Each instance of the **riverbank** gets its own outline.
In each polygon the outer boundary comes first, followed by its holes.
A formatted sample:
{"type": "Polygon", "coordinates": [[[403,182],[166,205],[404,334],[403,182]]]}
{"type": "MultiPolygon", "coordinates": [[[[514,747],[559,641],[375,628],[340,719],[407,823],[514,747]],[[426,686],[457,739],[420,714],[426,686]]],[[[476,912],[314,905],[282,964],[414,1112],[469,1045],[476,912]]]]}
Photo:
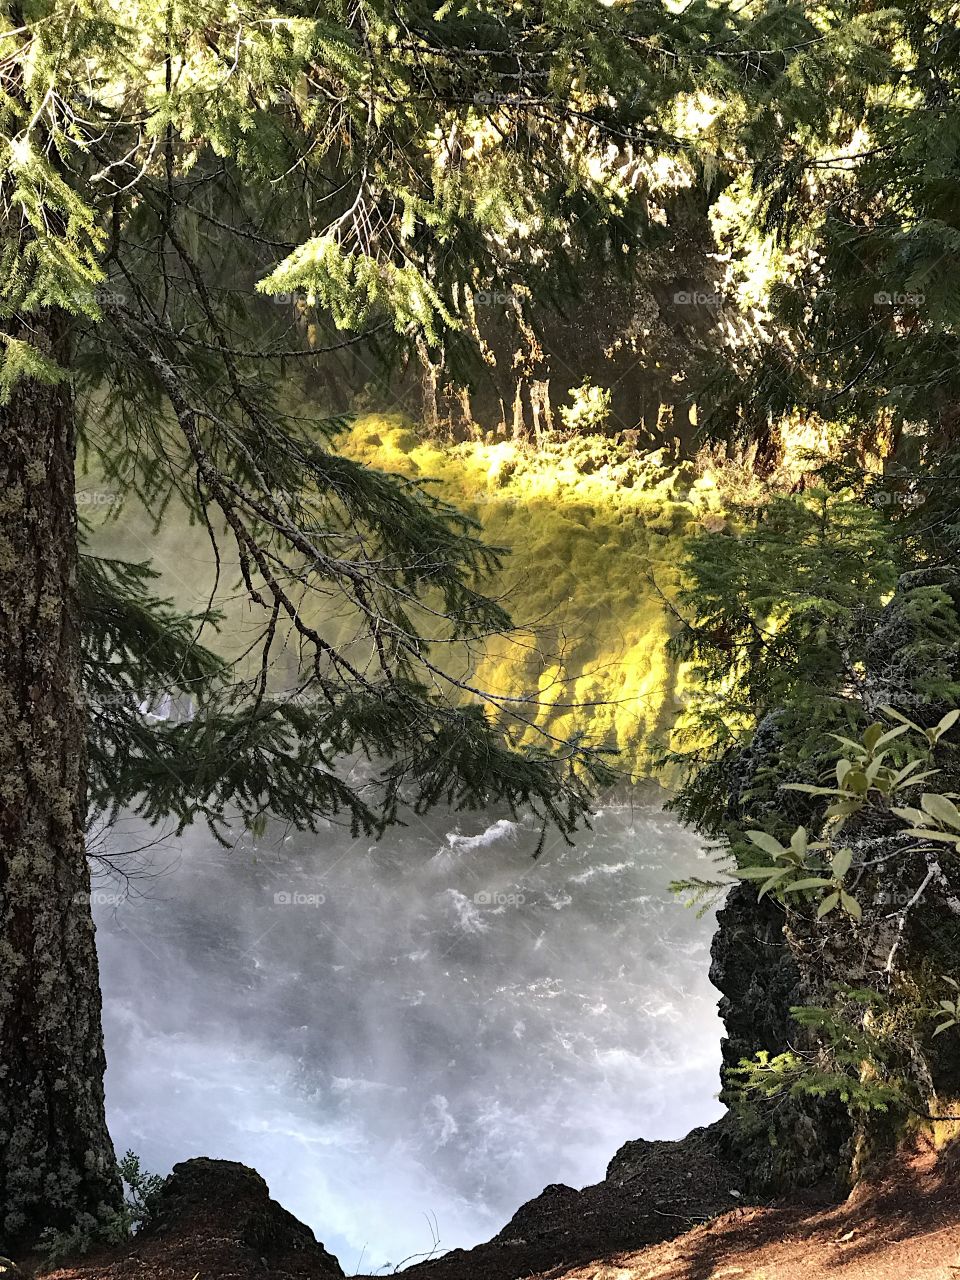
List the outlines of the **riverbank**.
{"type": "MultiPolygon", "coordinates": [[[[409,1264],[402,1274],[421,1280],[684,1280],[956,1280],[960,1267],[960,1189],[956,1176],[957,1153],[920,1142],[901,1152],[842,1201],[827,1202],[814,1191],[773,1205],[742,1205],[736,1193],[737,1170],[722,1160],[722,1122],[675,1143],[629,1143],[615,1156],[604,1182],[580,1191],[554,1185],[519,1210],[509,1224],[488,1244],[409,1264]]],[[[123,1246],[91,1255],[78,1265],[21,1273],[45,1280],[184,1280],[341,1280],[343,1269],[306,1228],[270,1198],[265,1182],[251,1169],[224,1161],[196,1160],[179,1165],[166,1183],[156,1224],[123,1246]]]]}

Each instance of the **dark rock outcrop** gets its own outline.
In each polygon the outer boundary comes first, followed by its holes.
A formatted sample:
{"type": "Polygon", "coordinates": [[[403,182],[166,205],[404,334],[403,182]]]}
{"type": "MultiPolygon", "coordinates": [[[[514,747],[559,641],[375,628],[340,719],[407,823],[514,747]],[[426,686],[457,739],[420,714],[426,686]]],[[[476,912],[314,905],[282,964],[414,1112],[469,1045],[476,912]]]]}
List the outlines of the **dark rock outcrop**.
{"type": "Polygon", "coordinates": [[[72,1280],[144,1280],[188,1280],[198,1275],[204,1280],[250,1280],[268,1276],[273,1280],[341,1280],[344,1274],[336,1258],[317,1241],[312,1231],[273,1199],[263,1178],[252,1168],[226,1160],[197,1158],[176,1164],[160,1191],[157,1208],[149,1224],[127,1244],[97,1255],[66,1272],[72,1280]]]}
{"type": "Polygon", "coordinates": [[[723,1068],[736,1067],[742,1059],[751,1057],[759,1050],[781,1053],[796,1030],[788,1010],[796,1003],[801,974],[783,936],[783,911],[769,899],[758,900],[755,887],[739,885],[732,889],[717,916],[717,928],[711,947],[710,981],[721,993],[718,1008],[726,1030],[721,1042],[723,1068]]]}
{"type": "MultiPolygon", "coordinates": [[[[754,888],[742,885],[732,889],[718,915],[718,928],[712,944],[710,979],[721,993],[719,1008],[726,1032],[721,1042],[723,1073],[765,1049],[772,1057],[796,1046],[805,1036],[791,1014],[791,1008],[811,1002],[798,962],[784,935],[784,914],[774,901],[758,900],[754,888]]],[[[745,1190],[757,1196],[777,1196],[798,1188],[823,1184],[838,1191],[843,1187],[849,1169],[852,1128],[846,1108],[836,1100],[782,1098],[776,1108],[726,1117],[725,1132],[729,1157],[744,1170],[745,1190]]],[[[720,1098],[729,1105],[734,1101],[729,1079],[725,1078],[720,1098]]]]}
{"type": "Polygon", "coordinates": [[[404,1276],[418,1275],[419,1280],[505,1280],[598,1259],[623,1251],[670,1239],[698,1223],[743,1202],[740,1171],[730,1159],[725,1120],[711,1127],[698,1129],[679,1141],[636,1141],[625,1144],[612,1159],[604,1181],[580,1190],[554,1183],[522,1207],[491,1241],[468,1251],[457,1250],[405,1270],[404,1276]]]}
{"type": "Polygon", "coordinates": [[[159,1207],[149,1235],[156,1240],[201,1227],[207,1222],[216,1221],[222,1234],[229,1235],[238,1245],[267,1260],[279,1260],[296,1255],[321,1266],[332,1276],[344,1275],[337,1260],[318,1243],[312,1231],[270,1197],[267,1184],[257,1171],[237,1162],[200,1157],[176,1164],[163,1186],[159,1207]]]}

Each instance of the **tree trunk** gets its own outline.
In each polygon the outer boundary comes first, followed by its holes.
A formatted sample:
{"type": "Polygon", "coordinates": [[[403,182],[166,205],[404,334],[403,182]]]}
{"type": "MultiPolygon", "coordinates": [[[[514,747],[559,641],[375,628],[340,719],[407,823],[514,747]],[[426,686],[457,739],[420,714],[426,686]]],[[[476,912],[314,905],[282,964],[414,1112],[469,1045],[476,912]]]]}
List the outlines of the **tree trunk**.
{"type": "MultiPolygon", "coordinates": [[[[74,487],[74,406],[70,389],[22,379],[0,412],[0,1251],[7,1252],[30,1246],[43,1226],[67,1227],[81,1215],[117,1205],[119,1190],[113,1149],[106,1127],[103,1084],[104,1062],[98,970],[85,850],[85,728],[76,590],[77,520],[74,487]]],[[[32,319],[29,333],[16,334],[39,344],[56,359],[63,357],[58,321],[32,319]]]]}

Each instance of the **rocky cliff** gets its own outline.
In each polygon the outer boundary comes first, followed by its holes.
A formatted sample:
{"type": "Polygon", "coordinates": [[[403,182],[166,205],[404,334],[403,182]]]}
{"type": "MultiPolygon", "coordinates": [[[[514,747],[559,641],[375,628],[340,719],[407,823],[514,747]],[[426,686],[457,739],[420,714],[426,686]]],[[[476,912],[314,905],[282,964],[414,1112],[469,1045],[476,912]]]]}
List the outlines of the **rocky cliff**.
{"type": "MultiPolygon", "coordinates": [[[[718,914],[718,927],[712,943],[710,980],[721,993],[719,1007],[725,1030],[721,1043],[723,1072],[763,1050],[774,1056],[797,1044],[803,1033],[791,1017],[790,1008],[805,1003],[805,982],[783,933],[784,913],[771,899],[758,900],[754,887],[742,885],[731,890],[718,914]]],[[[725,1120],[729,1155],[742,1169],[745,1190],[762,1197],[820,1184],[838,1191],[844,1188],[852,1129],[846,1110],[840,1103],[788,1099],[774,1111],[738,1114],[725,1120]]],[[[730,1106],[735,1098],[726,1079],[719,1097],[730,1106]]]]}

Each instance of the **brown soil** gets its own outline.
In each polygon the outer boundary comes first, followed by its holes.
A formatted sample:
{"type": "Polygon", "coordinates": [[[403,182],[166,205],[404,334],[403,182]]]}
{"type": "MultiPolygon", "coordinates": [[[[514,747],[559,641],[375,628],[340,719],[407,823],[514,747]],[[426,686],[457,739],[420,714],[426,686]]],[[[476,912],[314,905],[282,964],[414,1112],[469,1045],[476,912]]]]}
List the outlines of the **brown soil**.
{"type": "Polygon", "coordinates": [[[749,1208],[738,1210],[666,1244],[553,1274],[568,1280],[858,1280],[956,1280],[960,1275],[960,1196],[953,1162],[937,1162],[932,1151],[919,1149],[892,1162],[882,1178],[861,1187],[844,1203],[812,1213],[792,1208],[749,1208]]]}
{"type": "Polygon", "coordinates": [[[937,1161],[931,1149],[918,1149],[891,1162],[883,1176],[859,1187],[847,1201],[815,1212],[798,1208],[746,1208],[729,1213],[666,1244],[605,1258],[580,1267],[549,1272],[551,1280],[697,1280],[957,1280],[960,1275],[960,1187],[954,1162],[937,1161]]]}

